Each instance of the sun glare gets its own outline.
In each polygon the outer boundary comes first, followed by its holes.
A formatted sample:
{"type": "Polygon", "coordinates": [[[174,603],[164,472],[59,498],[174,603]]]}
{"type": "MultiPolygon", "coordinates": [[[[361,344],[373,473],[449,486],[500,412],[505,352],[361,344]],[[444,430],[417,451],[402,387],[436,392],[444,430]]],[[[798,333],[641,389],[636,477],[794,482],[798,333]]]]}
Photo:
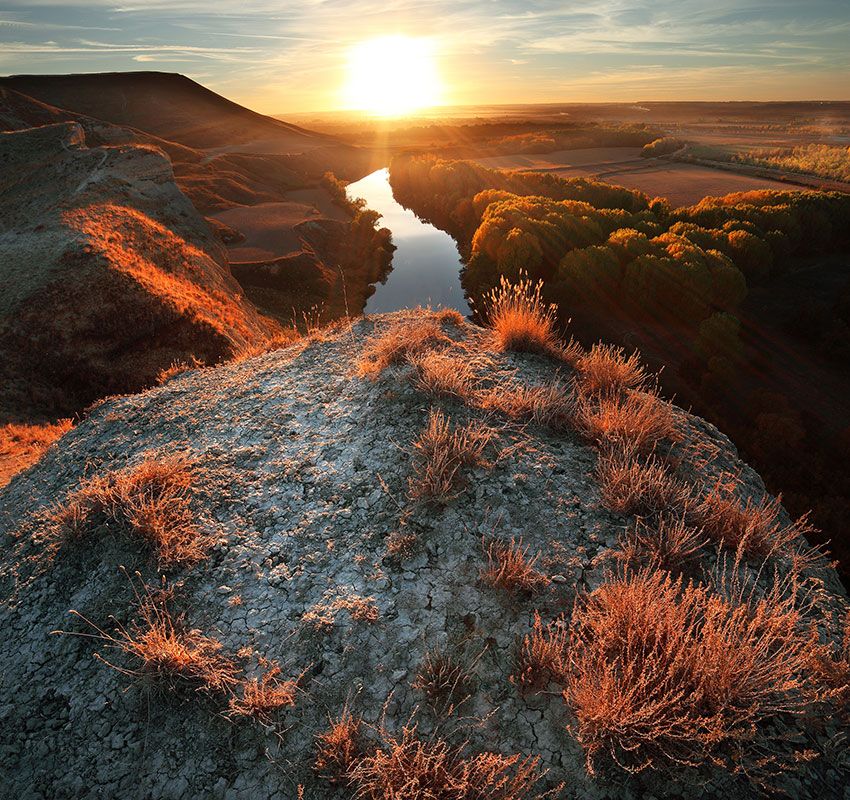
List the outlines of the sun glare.
{"type": "Polygon", "coordinates": [[[432,47],[427,40],[397,35],[378,38],[362,42],[352,48],[348,64],[347,82],[344,93],[345,105],[350,108],[366,111],[377,116],[399,116],[439,103],[440,87],[432,47]]]}

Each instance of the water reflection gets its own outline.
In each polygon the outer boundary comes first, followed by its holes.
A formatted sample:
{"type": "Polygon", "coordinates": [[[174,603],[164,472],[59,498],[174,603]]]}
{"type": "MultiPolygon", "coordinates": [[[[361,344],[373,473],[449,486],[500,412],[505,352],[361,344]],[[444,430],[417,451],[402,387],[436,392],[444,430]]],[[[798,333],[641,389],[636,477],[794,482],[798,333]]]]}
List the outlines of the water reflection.
{"type": "Polygon", "coordinates": [[[402,207],[393,197],[387,168],[376,171],[347,187],[349,198],[363,197],[368,207],[382,214],[379,224],[391,229],[393,242],[397,249],[393,253],[392,268],[385,282],[376,286],[376,292],[367,300],[366,313],[388,312],[421,305],[456,308],[467,316],[470,312],[460,281],[461,260],[455,243],[451,236],[429,224],[419,220],[413,212],[402,207]]]}

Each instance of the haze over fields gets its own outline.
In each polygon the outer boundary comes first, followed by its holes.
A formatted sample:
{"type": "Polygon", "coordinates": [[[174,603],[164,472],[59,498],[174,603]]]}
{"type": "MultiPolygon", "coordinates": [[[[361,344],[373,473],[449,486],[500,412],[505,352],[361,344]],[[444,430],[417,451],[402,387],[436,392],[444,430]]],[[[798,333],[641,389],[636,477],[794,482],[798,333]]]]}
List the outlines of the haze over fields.
{"type": "Polygon", "coordinates": [[[850,9],[845,2],[480,2],[336,0],[111,3],[32,2],[0,8],[0,799],[447,800],[745,800],[773,797],[850,800],[850,55],[850,9]]]}

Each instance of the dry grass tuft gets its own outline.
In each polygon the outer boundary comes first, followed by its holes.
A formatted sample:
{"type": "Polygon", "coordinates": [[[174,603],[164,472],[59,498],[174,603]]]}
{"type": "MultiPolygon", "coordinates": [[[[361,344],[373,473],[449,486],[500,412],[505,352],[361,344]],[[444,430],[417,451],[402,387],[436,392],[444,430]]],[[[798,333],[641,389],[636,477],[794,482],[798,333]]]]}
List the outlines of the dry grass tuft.
{"type": "Polygon", "coordinates": [[[520,800],[541,796],[533,791],[541,776],[538,757],[484,753],[466,756],[463,747],[452,747],[439,737],[426,742],[418,738],[415,725],[406,725],[399,737],[382,729],[382,742],[374,752],[355,761],[348,773],[349,782],[357,797],[366,800],[399,800],[404,797],[414,800],[520,800]]]}
{"type": "Polygon", "coordinates": [[[738,594],[737,601],[653,569],[610,580],[575,605],[569,644],[570,665],[563,696],[577,717],[577,738],[585,750],[589,770],[593,773],[595,762],[604,755],[629,772],[685,766],[719,766],[758,782],[807,758],[806,751],[794,751],[791,740],[784,742],[773,726],[788,715],[800,715],[810,708],[812,693],[810,666],[812,653],[820,647],[804,627],[801,612],[795,608],[796,593],[777,588],[760,598],[738,594]]]}
{"type": "Polygon", "coordinates": [[[174,377],[185,372],[195,370],[206,365],[194,356],[191,356],[191,361],[173,361],[170,366],[161,370],[157,375],[155,381],[157,385],[161,386],[169,380],[174,377]]]}
{"type": "Polygon", "coordinates": [[[650,523],[639,520],[626,532],[621,543],[621,552],[616,555],[625,563],[633,567],[642,566],[652,566],[671,571],[678,571],[698,557],[702,549],[707,544],[708,539],[702,530],[689,525],[685,516],[661,515],[650,523]]]}
{"type": "Polygon", "coordinates": [[[73,537],[85,536],[102,526],[117,528],[143,540],[156,555],[158,566],[164,568],[193,563],[206,557],[209,538],[203,535],[194,521],[191,502],[194,479],[191,462],[181,457],[148,454],[139,465],[89,479],[68,498],[67,504],[56,513],[54,519],[62,531],[73,537]]]}
{"type": "Polygon", "coordinates": [[[844,618],[841,642],[814,654],[811,665],[813,678],[817,684],[826,694],[828,699],[845,721],[850,721],[850,611],[846,611],[844,618]]]}
{"type": "Polygon", "coordinates": [[[294,326],[280,329],[278,332],[264,340],[253,344],[246,344],[242,349],[235,353],[231,361],[237,363],[271,352],[289,347],[302,338],[301,334],[294,326]]]}
{"type": "Polygon", "coordinates": [[[741,552],[744,556],[766,558],[779,553],[789,554],[798,550],[806,535],[813,530],[806,516],[792,523],[782,521],[781,497],[754,502],[751,498],[743,501],[736,496],[733,487],[718,483],[690,510],[690,515],[696,524],[700,525],[708,536],[719,545],[741,552]]]}
{"type": "Polygon", "coordinates": [[[467,403],[474,395],[477,376],[469,362],[449,352],[429,350],[408,355],[408,360],[415,369],[413,383],[417,389],[432,398],[443,397],[467,403]]]}
{"type": "Polygon", "coordinates": [[[535,611],[533,628],[523,639],[517,656],[515,668],[511,680],[524,691],[539,691],[545,689],[550,682],[564,683],[568,665],[568,647],[569,629],[565,619],[559,618],[544,625],[538,612],[535,611]]]}
{"type": "Polygon", "coordinates": [[[598,444],[615,444],[624,449],[645,453],[650,451],[662,440],[678,441],[681,437],[671,405],[652,394],[640,392],[630,392],[624,395],[607,395],[593,397],[579,392],[576,397],[575,423],[580,433],[598,444]]]}
{"type": "Polygon", "coordinates": [[[366,377],[376,378],[383,370],[392,365],[401,363],[407,358],[430,349],[435,345],[451,341],[442,330],[436,320],[424,316],[416,320],[406,321],[395,324],[387,330],[371,338],[364,348],[357,365],[359,374],[366,377]]]}
{"type": "Polygon", "coordinates": [[[317,754],[313,767],[321,777],[332,783],[348,782],[350,772],[363,750],[364,744],[361,733],[361,719],[352,715],[347,705],[337,720],[330,720],[330,727],[316,737],[316,746],[317,754]]]}
{"type": "Polygon", "coordinates": [[[419,666],[415,679],[410,685],[423,693],[432,709],[440,715],[449,715],[470,696],[473,686],[473,679],[471,674],[458,659],[443,649],[437,649],[427,652],[419,666]]]}
{"type": "Polygon", "coordinates": [[[377,621],[379,613],[374,597],[355,594],[349,594],[315,604],[302,615],[302,621],[320,630],[330,629],[335,623],[337,615],[342,611],[346,611],[352,620],[371,624],[377,621]]]}
{"type": "Polygon", "coordinates": [[[387,539],[386,548],[388,554],[396,558],[403,559],[412,555],[415,550],[418,540],[417,535],[410,531],[400,530],[396,530],[391,533],[387,539]]]}
{"type": "Polygon", "coordinates": [[[575,366],[578,373],[577,381],[582,392],[586,395],[594,396],[620,393],[626,390],[636,390],[644,387],[647,379],[646,373],[636,352],[626,358],[622,348],[600,343],[593,346],[589,352],[579,357],[575,366]]]}
{"type": "Polygon", "coordinates": [[[140,679],[151,680],[173,689],[184,687],[207,692],[229,692],[238,683],[238,669],[231,659],[221,653],[221,643],[187,627],[183,617],[173,618],[167,606],[168,592],[152,592],[148,587],[143,587],[143,592],[138,598],[137,617],[126,627],[117,622],[115,633],[108,633],[76,611],[70,612],[84,621],[96,633],[79,635],[89,636],[102,642],[107,648],[117,651],[130,659],[131,666],[119,666],[96,652],[95,657],[108,666],[125,675],[140,679]]]}
{"type": "Polygon", "coordinates": [[[522,539],[518,541],[512,538],[510,542],[494,540],[488,544],[482,539],[482,547],[488,559],[488,566],[481,571],[481,577],[487,583],[510,594],[530,593],[548,586],[549,578],[536,570],[535,566],[540,557],[538,552],[529,558],[527,546],[523,546],[522,539]]]}
{"type": "Polygon", "coordinates": [[[414,444],[414,476],[409,479],[409,494],[412,499],[444,503],[455,497],[462,480],[462,471],[464,467],[487,464],[483,452],[496,436],[495,430],[476,419],[464,425],[452,426],[448,419],[441,411],[432,409],[426,426],[414,444]]]}
{"type": "Polygon", "coordinates": [[[253,678],[241,683],[242,695],[231,697],[226,714],[231,717],[250,717],[270,725],[274,720],[275,713],[285,708],[294,706],[297,694],[299,679],[280,680],[281,669],[276,665],[272,665],[259,679],[253,678]]]}
{"type": "Polygon", "coordinates": [[[639,459],[626,452],[613,447],[600,453],[597,464],[597,475],[600,485],[602,501],[606,508],[616,513],[647,516],[667,511],[678,511],[686,506],[690,496],[690,489],[678,480],[656,458],[639,459]]]}
{"type": "Polygon", "coordinates": [[[465,322],[465,318],[461,312],[453,308],[441,308],[435,312],[435,316],[438,322],[452,324],[456,326],[462,326],[465,322]]]}
{"type": "Polygon", "coordinates": [[[546,304],[542,298],[542,280],[533,286],[528,278],[512,285],[503,275],[498,286],[485,296],[482,310],[485,321],[493,331],[500,349],[554,355],[561,359],[563,349],[555,329],[556,315],[556,306],[546,304]]]}
{"type": "Polygon", "coordinates": [[[528,420],[538,425],[554,430],[561,430],[571,426],[574,410],[573,401],[566,387],[557,380],[542,385],[528,386],[521,384],[495,387],[479,394],[478,405],[485,410],[492,410],[517,420],[528,420]]]}

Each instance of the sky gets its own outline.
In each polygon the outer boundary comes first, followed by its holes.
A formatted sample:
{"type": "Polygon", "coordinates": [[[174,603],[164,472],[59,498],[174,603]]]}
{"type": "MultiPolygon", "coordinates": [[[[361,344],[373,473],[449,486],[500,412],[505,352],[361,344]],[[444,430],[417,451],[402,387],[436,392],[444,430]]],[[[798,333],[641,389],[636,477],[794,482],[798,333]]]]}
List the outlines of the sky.
{"type": "Polygon", "coordinates": [[[729,100],[850,99],[850,0],[739,0],[590,0],[586,2],[526,0],[239,0],[97,0],[83,4],[69,0],[0,0],[0,74],[157,70],[183,73],[225,96],[267,114],[336,110],[342,106],[350,50],[360,41],[388,35],[405,35],[427,39],[443,87],[440,101],[446,105],[530,102],[631,102],[661,100],[729,100]]]}

